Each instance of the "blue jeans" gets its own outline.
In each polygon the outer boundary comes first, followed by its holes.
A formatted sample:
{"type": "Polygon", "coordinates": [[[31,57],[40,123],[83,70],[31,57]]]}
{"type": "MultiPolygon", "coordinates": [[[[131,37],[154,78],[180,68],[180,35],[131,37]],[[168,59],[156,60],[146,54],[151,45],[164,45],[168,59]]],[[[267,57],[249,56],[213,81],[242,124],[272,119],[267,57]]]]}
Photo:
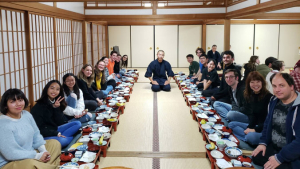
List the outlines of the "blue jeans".
{"type": "Polygon", "coordinates": [[[246,123],[250,122],[249,121],[248,116],[240,112],[232,110],[232,106],[229,104],[222,102],[219,101],[215,101],[213,106],[219,115],[224,118],[228,121],[236,121],[246,123]]]}
{"type": "Polygon", "coordinates": [[[153,92],[157,92],[161,90],[166,91],[170,91],[171,89],[170,84],[166,85],[152,85],[151,89],[152,89],[153,92]]]}
{"type": "Polygon", "coordinates": [[[44,138],[45,140],[54,139],[58,140],[61,144],[62,148],[67,146],[73,139],[73,135],[81,128],[81,122],[77,121],[75,121],[59,126],[58,127],[58,132],[60,132],[63,136],[67,137],[65,138],[56,136],[46,137],[44,138]]]}
{"type": "MultiPolygon", "coordinates": [[[[67,105],[73,108],[74,109],[76,109],[77,102],[77,98],[76,100],[73,96],[72,98],[70,95],[66,98],[67,105]]],[[[73,118],[70,120],[69,121],[69,122],[76,121],[80,121],[82,123],[89,121],[90,121],[91,117],[90,116],[86,114],[87,115],[85,115],[80,118],[73,118]]],[[[69,117],[71,116],[67,116],[69,117]]],[[[69,119],[71,118],[67,118],[69,119]]]]}
{"type": "Polygon", "coordinates": [[[106,89],[101,91],[104,92],[102,93],[106,96],[107,96],[109,92],[113,90],[113,86],[112,85],[108,85],[106,89]]]}
{"type": "Polygon", "coordinates": [[[226,118],[228,113],[232,108],[231,104],[223,103],[225,102],[215,101],[213,105],[214,108],[221,117],[226,118]]]}
{"type": "Polygon", "coordinates": [[[243,141],[247,142],[252,145],[258,145],[261,137],[262,133],[252,132],[250,132],[246,135],[244,132],[245,129],[246,131],[248,124],[246,123],[239,122],[233,121],[235,122],[230,122],[228,125],[228,127],[232,129],[234,135],[239,139],[243,141]]]}

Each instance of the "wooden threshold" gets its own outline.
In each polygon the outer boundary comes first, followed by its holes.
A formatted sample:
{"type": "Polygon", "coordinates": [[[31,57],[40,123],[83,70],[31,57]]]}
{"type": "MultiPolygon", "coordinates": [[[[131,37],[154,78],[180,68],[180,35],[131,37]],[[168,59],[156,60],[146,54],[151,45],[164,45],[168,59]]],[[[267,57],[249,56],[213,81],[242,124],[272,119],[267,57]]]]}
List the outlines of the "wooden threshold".
{"type": "Polygon", "coordinates": [[[135,151],[107,151],[107,157],[132,157],[151,158],[206,158],[206,152],[153,152],[135,151]]]}

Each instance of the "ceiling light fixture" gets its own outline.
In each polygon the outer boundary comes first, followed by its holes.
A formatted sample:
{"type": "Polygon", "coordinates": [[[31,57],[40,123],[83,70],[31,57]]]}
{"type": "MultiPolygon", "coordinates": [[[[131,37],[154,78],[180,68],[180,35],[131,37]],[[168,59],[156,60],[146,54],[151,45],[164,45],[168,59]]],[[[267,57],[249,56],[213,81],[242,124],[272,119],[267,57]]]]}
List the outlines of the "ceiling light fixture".
{"type": "Polygon", "coordinates": [[[150,3],[144,3],[144,7],[151,7],[153,5],[150,3]]]}
{"type": "Polygon", "coordinates": [[[164,7],[166,5],[163,3],[158,3],[158,7],[164,7]]]}

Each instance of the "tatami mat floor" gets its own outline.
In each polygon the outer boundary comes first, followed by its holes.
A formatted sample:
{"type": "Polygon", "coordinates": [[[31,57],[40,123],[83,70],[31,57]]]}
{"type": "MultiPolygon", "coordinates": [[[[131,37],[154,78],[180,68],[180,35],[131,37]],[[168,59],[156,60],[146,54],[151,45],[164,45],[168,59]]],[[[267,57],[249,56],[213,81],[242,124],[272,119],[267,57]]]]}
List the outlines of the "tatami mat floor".
{"type": "MultiPolygon", "coordinates": [[[[206,159],[205,154],[204,142],[202,139],[202,134],[199,133],[197,123],[193,121],[188,108],[185,103],[181,93],[173,80],[171,82],[171,92],[158,92],[156,96],[157,100],[158,127],[159,139],[159,152],[153,152],[153,123],[154,95],[151,90],[151,86],[148,79],[144,77],[146,68],[138,68],[140,75],[137,83],[135,83],[130,100],[126,105],[125,113],[120,116],[120,123],[117,132],[114,132],[111,141],[111,145],[108,151],[106,159],[102,157],[98,164],[100,168],[111,166],[121,166],[138,169],[148,169],[153,168],[153,158],[160,158],[160,169],[195,169],[199,168],[206,169],[210,168],[210,162],[206,159]]],[[[188,73],[188,68],[174,68],[173,71],[176,72],[182,71],[188,73]]]]}

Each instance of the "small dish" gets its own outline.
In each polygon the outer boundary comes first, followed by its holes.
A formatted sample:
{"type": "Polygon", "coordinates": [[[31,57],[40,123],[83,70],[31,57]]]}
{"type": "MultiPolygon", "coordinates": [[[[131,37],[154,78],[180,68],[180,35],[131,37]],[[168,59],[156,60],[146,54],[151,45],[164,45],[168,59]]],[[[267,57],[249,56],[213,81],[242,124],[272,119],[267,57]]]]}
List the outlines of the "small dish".
{"type": "Polygon", "coordinates": [[[101,137],[102,133],[97,132],[93,132],[88,135],[91,137],[99,137],[97,138],[101,137]]]}
{"type": "Polygon", "coordinates": [[[118,113],[111,113],[111,117],[114,118],[118,116],[118,113]]]}
{"type": "Polygon", "coordinates": [[[213,141],[217,141],[219,138],[219,137],[216,133],[214,134],[210,134],[208,135],[209,139],[213,141]]]}
{"type": "MultiPolygon", "coordinates": [[[[205,146],[207,150],[212,150],[210,149],[211,145],[212,144],[206,144],[206,146],[205,146]]],[[[218,148],[215,144],[215,146],[214,150],[216,150],[218,148]]]]}
{"type": "Polygon", "coordinates": [[[65,169],[75,167],[79,167],[79,164],[74,162],[69,162],[64,164],[59,168],[61,169],[65,169]]]}
{"type": "Polygon", "coordinates": [[[222,124],[216,124],[212,127],[218,130],[222,130],[223,126],[222,124]]]}
{"type": "Polygon", "coordinates": [[[213,117],[209,117],[208,120],[210,122],[217,122],[217,120],[213,117]]]}
{"type": "Polygon", "coordinates": [[[235,147],[226,147],[225,150],[225,154],[231,158],[236,158],[241,155],[242,155],[242,152],[239,148],[235,147]]]}
{"type": "Polygon", "coordinates": [[[210,134],[212,134],[216,131],[213,129],[205,129],[206,132],[210,134]]]}
{"type": "Polygon", "coordinates": [[[212,150],[211,152],[211,156],[216,159],[219,159],[224,157],[224,156],[220,151],[216,150],[212,150]]]}
{"type": "Polygon", "coordinates": [[[80,141],[78,142],[80,142],[86,145],[90,140],[90,138],[82,138],[78,140],[80,141]]]}
{"type": "Polygon", "coordinates": [[[237,147],[237,144],[234,142],[228,140],[224,140],[226,145],[228,146],[226,147],[237,147]]]}
{"type": "Polygon", "coordinates": [[[207,124],[203,124],[200,126],[204,129],[211,129],[211,126],[207,124]]]}
{"type": "Polygon", "coordinates": [[[71,161],[75,163],[77,163],[79,160],[79,158],[72,158],[71,161]]]}
{"type": "Polygon", "coordinates": [[[88,164],[84,164],[80,165],[79,169],[92,169],[96,166],[95,165],[94,163],[86,163],[88,164]]]}
{"type": "Polygon", "coordinates": [[[251,168],[252,166],[252,164],[248,162],[243,162],[242,165],[244,167],[251,168]]]}
{"type": "Polygon", "coordinates": [[[211,126],[215,125],[215,123],[213,122],[207,122],[206,124],[210,125],[211,126]]]}
{"type": "Polygon", "coordinates": [[[76,149],[80,151],[84,151],[88,149],[88,146],[86,145],[81,145],[76,148],[76,149]]]}
{"type": "Polygon", "coordinates": [[[89,121],[88,123],[89,125],[96,124],[96,121],[89,121]]]}

